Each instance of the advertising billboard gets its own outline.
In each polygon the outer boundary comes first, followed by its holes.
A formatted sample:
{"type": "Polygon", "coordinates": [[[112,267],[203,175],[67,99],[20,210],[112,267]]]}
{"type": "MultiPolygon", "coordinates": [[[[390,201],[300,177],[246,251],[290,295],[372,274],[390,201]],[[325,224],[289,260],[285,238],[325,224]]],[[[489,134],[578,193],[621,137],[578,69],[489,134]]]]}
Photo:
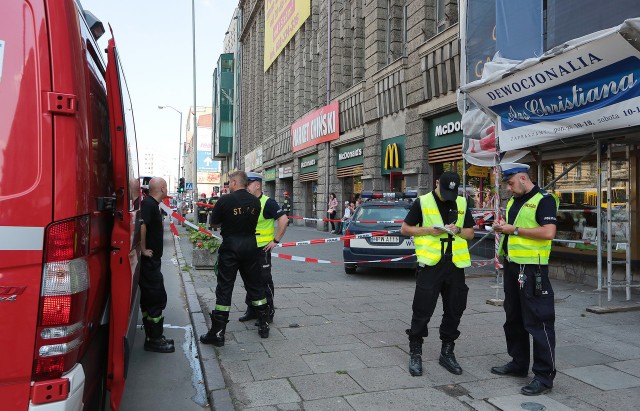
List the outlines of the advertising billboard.
{"type": "Polygon", "coordinates": [[[339,101],[334,102],[310,113],[293,123],[291,127],[292,143],[292,152],[296,152],[308,147],[324,142],[335,140],[339,138],[339,101]]]}
{"type": "Polygon", "coordinates": [[[266,72],[284,48],[309,16],[311,8],[311,0],[265,0],[265,24],[264,47],[264,71],[266,72]]]}

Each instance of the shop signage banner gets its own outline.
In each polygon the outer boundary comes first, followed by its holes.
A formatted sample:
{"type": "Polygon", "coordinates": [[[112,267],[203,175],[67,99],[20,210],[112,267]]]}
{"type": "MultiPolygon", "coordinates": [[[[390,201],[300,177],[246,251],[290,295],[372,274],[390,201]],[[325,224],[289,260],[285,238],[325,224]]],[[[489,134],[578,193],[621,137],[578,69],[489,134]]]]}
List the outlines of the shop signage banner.
{"type": "Polygon", "coordinates": [[[358,165],[363,164],[364,158],[364,142],[360,142],[339,147],[337,153],[337,160],[336,164],[337,168],[358,165]]]}
{"type": "Polygon", "coordinates": [[[497,116],[499,146],[501,151],[513,150],[573,136],[614,129],[640,125],[640,52],[629,44],[619,33],[615,32],[576,47],[564,53],[533,64],[508,76],[473,89],[468,93],[479,105],[497,116]]]}
{"type": "Polygon", "coordinates": [[[278,178],[280,178],[280,179],[293,177],[293,165],[287,165],[282,167],[278,168],[278,178]]]}
{"type": "Polygon", "coordinates": [[[463,10],[464,15],[462,21],[465,22],[466,34],[465,38],[460,40],[465,41],[464,48],[466,54],[464,58],[466,69],[463,73],[466,78],[462,80],[466,83],[480,79],[486,62],[490,61],[496,52],[496,36],[495,32],[496,24],[496,0],[468,0],[466,10],[463,10]]]}
{"type": "Polygon", "coordinates": [[[296,152],[308,147],[324,142],[335,140],[339,138],[339,101],[334,102],[308,114],[297,121],[291,126],[292,144],[292,152],[296,152]]]}
{"type": "Polygon", "coordinates": [[[266,72],[281,52],[305,21],[310,15],[311,8],[310,6],[311,0],[265,0],[265,24],[264,47],[264,71],[266,72]]]}
{"type": "Polygon", "coordinates": [[[393,172],[399,172],[403,171],[404,165],[404,154],[405,136],[400,136],[382,141],[381,150],[381,165],[382,175],[387,175],[393,172]]]}
{"type": "Polygon", "coordinates": [[[276,168],[272,168],[272,169],[265,170],[264,175],[264,181],[274,181],[276,178],[276,168]]]}
{"type": "Polygon", "coordinates": [[[245,155],[245,171],[251,171],[256,169],[262,166],[263,160],[263,153],[262,146],[259,147],[245,155]]]}
{"type": "Polygon", "coordinates": [[[429,139],[429,149],[433,149],[437,148],[446,147],[462,143],[463,133],[462,134],[461,120],[462,116],[458,111],[434,118],[429,123],[429,129],[428,133],[429,139]]]}
{"type": "Polygon", "coordinates": [[[313,172],[317,172],[318,168],[318,157],[317,153],[312,155],[300,158],[300,174],[303,174],[313,172]]]}

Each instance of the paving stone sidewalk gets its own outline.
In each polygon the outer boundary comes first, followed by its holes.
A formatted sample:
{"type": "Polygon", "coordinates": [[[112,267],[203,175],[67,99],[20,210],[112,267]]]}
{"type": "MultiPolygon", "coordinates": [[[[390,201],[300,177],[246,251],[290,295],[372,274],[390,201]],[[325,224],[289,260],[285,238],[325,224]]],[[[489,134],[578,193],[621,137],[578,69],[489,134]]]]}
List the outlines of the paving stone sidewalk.
{"type": "MultiPolygon", "coordinates": [[[[529,398],[518,393],[530,379],[497,376],[490,373],[490,367],[509,361],[502,329],[504,315],[503,308],[486,304],[486,300],[495,297],[494,277],[474,276],[466,280],[470,289],[468,303],[460,327],[462,334],[456,344],[456,355],[464,371],[460,376],[452,375],[438,364],[440,345],[437,328],[440,324],[442,309],[440,302],[430,323],[430,334],[424,345],[424,376],[412,378],[408,372],[408,341],[404,331],[409,325],[414,284],[410,277],[393,281],[368,278],[364,281],[341,281],[277,284],[276,315],[269,339],[260,339],[252,322],[242,323],[237,320],[244,310],[245,291],[240,280],[236,281],[225,346],[220,348],[198,344],[212,407],[216,410],[510,410],[536,409],[557,410],[640,410],[640,311],[596,315],[584,309],[598,303],[598,295],[589,287],[561,281],[552,281],[556,297],[557,375],[553,390],[546,395],[529,398]]],[[[190,269],[192,247],[185,235],[181,235],[176,245],[194,326],[199,335],[207,332],[208,314],[215,304],[215,276],[213,271],[190,269]]]]}

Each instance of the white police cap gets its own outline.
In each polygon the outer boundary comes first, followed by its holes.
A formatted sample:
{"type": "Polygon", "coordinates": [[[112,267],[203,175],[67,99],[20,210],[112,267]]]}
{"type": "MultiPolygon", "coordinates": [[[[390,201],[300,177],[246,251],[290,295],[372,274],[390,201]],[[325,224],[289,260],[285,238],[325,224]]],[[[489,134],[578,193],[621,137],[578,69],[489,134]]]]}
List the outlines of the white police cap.
{"type": "Polygon", "coordinates": [[[261,174],[253,172],[247,172],[247,176],[248,182],[257,181],[258,181],[262,182],[263,178],[263,177],[261,174]]]}
{"type": "Polygon", "coordinates": [[[504,163],[499,165],[502,172],[502,181],[505,182],[509,180],[512,176],[518,173],[528,173],[530,166],[526,164],[516,163],[504,163]]]}

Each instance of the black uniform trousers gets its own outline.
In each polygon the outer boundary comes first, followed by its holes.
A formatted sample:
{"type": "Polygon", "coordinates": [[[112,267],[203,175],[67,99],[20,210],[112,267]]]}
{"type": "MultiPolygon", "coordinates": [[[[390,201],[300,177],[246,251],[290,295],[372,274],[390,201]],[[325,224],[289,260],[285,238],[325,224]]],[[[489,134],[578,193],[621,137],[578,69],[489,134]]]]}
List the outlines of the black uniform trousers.
{"type": "Polygon", "coordinates": [[[544,384],[552,388],[556,372],[555,363],[555,327],[554,293],[548,277],[548,265],[529,264],[521,265],[513,262],[505,261],[504,268],[504,291],[505,295],[504,306],[506,318],[504,325],[508,354],[513,358],[513,362],[522,370],[528,370],[530,359],[530,347],[529,334],[533,339],[533,365],[532,370],[536,378],[544,384]],[[535,272],[540,268],[542,284],[542,295],[535,295],[535,272]],[[522,267],[525,278],[524,286],[520,288],[518,278],[522,267]]]}
{"type": "MultiPolygon", "coordinates": [[[[271,262],[271,252],[265,252],[263,247],[259,247],[256,251],[259,256],[259,263],[261,267],[261,281],[263,285],[265,294],[267,301],[268,305],[273,308],[274,306],[274,285],[271,270],[272,267],[271,262]]],[[[247,295],[245,301],[248,306],[251,306],[251,301],[247,292],[247,295]]]]}
{"type": "Polygon", "coordinates": [[[412,308],[413,312],[411,323],[411,327],[407,332],[410,342],[423,343],[423,337],[428,336],[428,324],[435,309],[440,294],[442,297],[443,309],[444,313],[440,327],[440,340],[453,343],[459,336],[458,326],[467,304],[468,288],[465,282],[464,269],[456,267],[451,260],[451,256],[444,256],[435,266],[418,267],[416,273],[416,286],[412,308]]]}
{"type": "Polygon", "coordinates": [[[166,308],[167,300],[167,296],[161,271],[161,259],[159,258],[142,256],[141,263],[139,283],[141,294],[141,298],[140,303],[142,312],[146,312],[149,317],[156,318],[162,316],[162,311],[166,308]]]}
{"type": "Polygon", "coordinates": [[[198,206],[198,223],[202,224],[206,224],[207,223],[207,219],[208,213],[206,208],[201,206],[198,206]]]}
{"type": "MultiPolygon", "coordinates": [[[[239,270],[242,279],[244,283],[248,298],[250,302],[265,300],[265,292],[261,278],[261,271],[259,255],[256,251],[256,238],[254,234],[250,236],[236,236],[225,238],[219,250],[218,263],[218,270],[216,292],[216,306],[223,306],[230,307],[231,303],[234,284],[239,270]]],[[[254,305],[252,302],[251,306],[259,311],[266,309],[266,304],[254,305]]],[[[225,315],[228,319],[228,310],[225,315]]]]}

